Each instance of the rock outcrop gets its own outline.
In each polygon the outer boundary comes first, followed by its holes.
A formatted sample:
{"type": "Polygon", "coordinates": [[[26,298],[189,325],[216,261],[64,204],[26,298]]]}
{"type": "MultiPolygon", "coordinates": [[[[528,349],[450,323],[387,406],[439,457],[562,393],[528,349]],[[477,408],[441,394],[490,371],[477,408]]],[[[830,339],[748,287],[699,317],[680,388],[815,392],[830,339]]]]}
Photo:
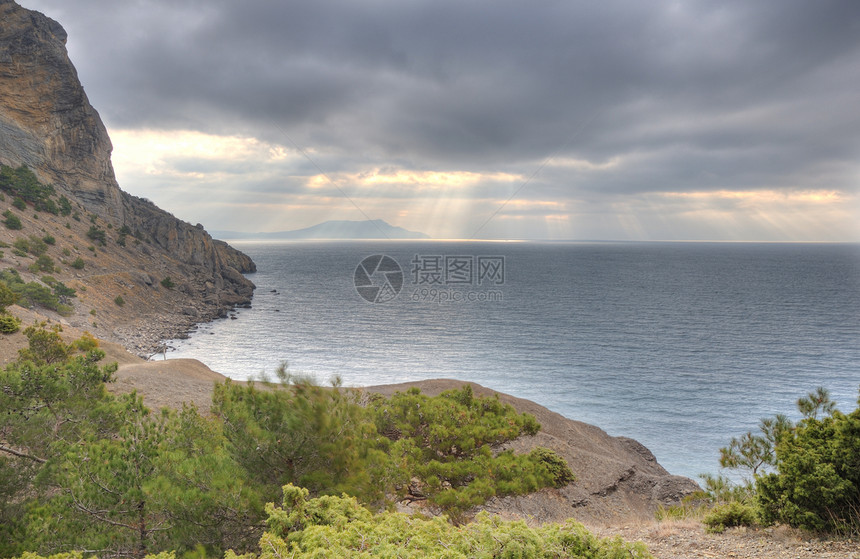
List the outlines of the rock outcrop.
{"type": "MultiPolygon", "coordinates": [[[[232,306],[249,304],[255,286],[241,274],[256,271],[250,258],[222,242],[213,240],[201,225],[191,225],[160,209],[150,202],[123,192],[117,183],[110,159],[112,146],[105,127],[96,111],[90,104],[66,51],[66,33],[60,24],[40,13],[24,9],[12,0],[0,0],[0,163],[13,167],[25,165],[35,172],[40,181],[52,185],[57,192],[73,202],[77,215],[86,215],[92,224],[109,231],[123,231],[134,240],[135,248],[118,247],[109,242],[101,249],[113,257],[99,260],[100,289],[137,286],[151,288],[167,276],[179,287],[173,295],[134,309],[172,326],[160,334],[174,334],[197,321],[224,315],[232,306]],[[112,274],[117,276],[112,283],[104,279],[112,274]],[[151,308],[154,302],[164,306],[151,308]]],[[[125,322],[119,314],[113,320],[108,312],[99,335],[123,341],[129,325],[138,326],[140,321],[130,313],[125,322]]],[[[34,224],[42,231],[59,224],[47,219],[34,224]]],[[[66,223],[73,233],[77,233],[78,224],[66,223]]],[[[78,274],[85,287],[88,280],[78,274]]],[[[147,292],[138,290],[143,300],[147,292]]]]}

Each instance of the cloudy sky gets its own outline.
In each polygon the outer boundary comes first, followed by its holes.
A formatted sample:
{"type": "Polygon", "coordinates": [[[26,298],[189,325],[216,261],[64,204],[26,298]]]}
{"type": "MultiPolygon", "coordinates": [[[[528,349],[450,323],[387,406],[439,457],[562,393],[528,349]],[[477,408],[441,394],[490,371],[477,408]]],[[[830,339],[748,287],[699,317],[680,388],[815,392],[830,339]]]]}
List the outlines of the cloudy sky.
{"type": "Polygon", "coordinates": [[[860,241],[860,3],[855,0],[690,1],[586,0],[245,1],[219,0],[18,0],[58,20],[69,33],[68,49],[91,101],[105,121],[114,145],[113,161],[121,186],[186,220],[215,230],[274,231],[303,228],[328,219],[378,219],[440,238],[860,241]]]}

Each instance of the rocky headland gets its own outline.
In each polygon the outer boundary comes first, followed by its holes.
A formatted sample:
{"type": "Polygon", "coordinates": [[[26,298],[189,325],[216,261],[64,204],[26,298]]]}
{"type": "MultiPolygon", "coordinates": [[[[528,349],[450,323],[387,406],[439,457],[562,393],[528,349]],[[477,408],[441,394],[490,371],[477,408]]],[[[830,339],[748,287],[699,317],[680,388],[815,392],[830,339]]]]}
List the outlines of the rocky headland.
{"type": "MultiPolygon", "coordinates": [[[[11,0],[0,0],[0,164],[15,168],[25,164],[41,182],[52,186],[58,198],[63,195],[71,202],[72,214],[65,216],[14,208],[11,195],[0,201],[0,212],[8,210],[19,216],[24,228],[15,231],[0,227],[0,241],[10,246],[20,237],[52,235],[57,241],[46,253],[60,266],[51,275],[78,291],[73,314],[59,320],[90,330],[101,339],[120,342],[142,356],[156,352],[160,340],[182,334],[199,322],[223,316],[233,307],[250,304],[255,285],[242,275],[256,270],[250,258],[222,242],[213,240],[200,223],[192,226],[147,201],[122,191],[117,183],[111,162],[112,143],[96,110],[91,106],[66,51],[66,33],[60,24],[38,12],[24,9],[11,0]],[[68,264],[80,257],[87,263],[82,269],[73,269],[68,264]],[[91,228],[104,232],[104,243],[92,238],[91,228]],[[115,304],[118,296],[125,303],[115,304]]],[[[5,250],[0,266],[16,268],[26,281],[37,280],[44,274],[29,273],[32,258],[5,250]]]]}

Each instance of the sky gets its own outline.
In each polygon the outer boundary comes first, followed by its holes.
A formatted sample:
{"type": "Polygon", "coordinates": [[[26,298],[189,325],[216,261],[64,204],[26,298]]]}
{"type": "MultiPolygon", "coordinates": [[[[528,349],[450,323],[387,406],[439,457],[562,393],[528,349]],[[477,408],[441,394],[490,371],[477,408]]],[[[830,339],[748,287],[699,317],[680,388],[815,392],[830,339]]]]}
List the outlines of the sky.
{"type": "Polygon", "coordinates": [[[293,230],[331,219],[379,219],[438,238],[779,241],[860,241],[860,3],[855,0],[670,1],[666,0],[492,0],[327,1],[205,0],[18,0],[62,23],[69,35],[67,47],[90,100],[106,124],[114,146],[113,163],[121,188],[207,229],[250,232],[293,230]]]}

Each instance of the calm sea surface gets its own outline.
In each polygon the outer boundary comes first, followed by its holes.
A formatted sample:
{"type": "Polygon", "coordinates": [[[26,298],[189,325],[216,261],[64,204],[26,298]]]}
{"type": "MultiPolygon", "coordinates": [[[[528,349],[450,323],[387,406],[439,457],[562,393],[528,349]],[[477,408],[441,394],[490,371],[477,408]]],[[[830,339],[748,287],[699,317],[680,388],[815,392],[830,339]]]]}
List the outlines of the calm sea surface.
{"type": "Polygon", "coordinates": [[[244,379],[274,370],[284,360],[292,371],[312,374],[321,382],[339,374],[346,385],[359,386],[435,378],[459,378],[534,401],[568,417],[597,425],[611,434],[633,437],[649,447],[669,472],[689,476],[718,471],[718,449],[732,437],[754,428],[761,417],[795,412],[795,399],[820,385],[828,388],[843,411],[855,409],[860,381],[860,245],[717,243],[524,243],[404,241],[232,243],[253,258],[260,270],[249,277],[258,285],[252,308],[236,311],[236,319],[205,324],[187,340],[172,341],[167,358],[194,357],[231,378],[244,379]],[[377,295],[383,299],[393,296],[398,286],[397,266],[402,272],[399,294],[383,303],[367,302],[355,287],[357,279],[364,295],[373,298],[373,287],[393,287],[377,295]]]}

